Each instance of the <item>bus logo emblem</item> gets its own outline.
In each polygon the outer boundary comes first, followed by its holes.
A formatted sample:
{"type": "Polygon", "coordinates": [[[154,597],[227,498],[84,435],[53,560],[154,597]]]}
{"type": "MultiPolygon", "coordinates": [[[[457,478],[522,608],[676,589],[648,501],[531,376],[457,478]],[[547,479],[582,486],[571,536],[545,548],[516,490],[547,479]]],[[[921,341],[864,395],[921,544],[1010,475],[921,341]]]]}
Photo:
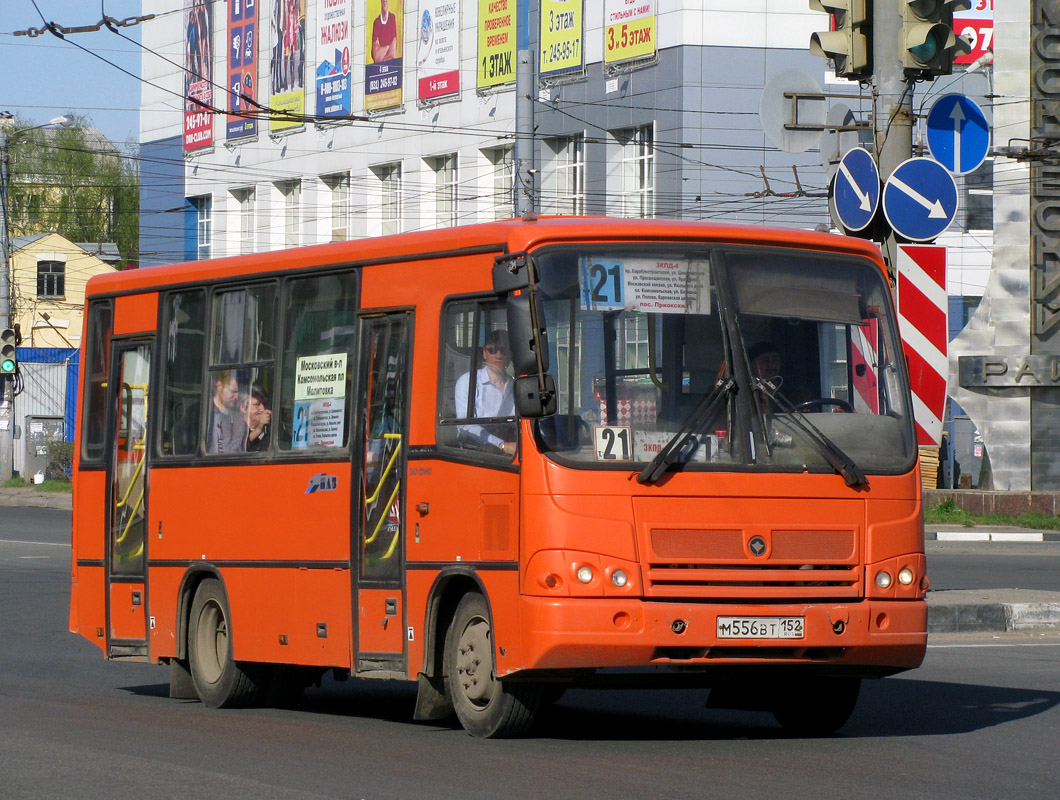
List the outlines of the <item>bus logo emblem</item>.
{"type": "Polygon", "coordinates": [[[749,548],[752,554],[756,556],[761,556],[765,554],[767,547],[765,540],[760,536],[755,536],[749,540],[749,548]]]}
{"type": "Polygon", "coordinates": [[[311,477],[305,494],[314,493],[320,491],[333,491],[337,489],[338,480],[336,475],[332,475],[321,473],[311,477]]]}

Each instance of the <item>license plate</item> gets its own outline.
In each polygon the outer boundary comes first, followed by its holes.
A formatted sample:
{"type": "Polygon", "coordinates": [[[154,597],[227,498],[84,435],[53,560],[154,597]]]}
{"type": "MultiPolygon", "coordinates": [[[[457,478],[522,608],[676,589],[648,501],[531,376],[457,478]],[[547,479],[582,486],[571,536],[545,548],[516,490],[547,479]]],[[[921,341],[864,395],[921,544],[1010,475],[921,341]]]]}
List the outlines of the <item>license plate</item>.
{"type": "Polygon", "coordinates": [[[800,617],[717,617],[717,638],[722,639],[802,639],[804,635],[804,618],[800,617]]]}

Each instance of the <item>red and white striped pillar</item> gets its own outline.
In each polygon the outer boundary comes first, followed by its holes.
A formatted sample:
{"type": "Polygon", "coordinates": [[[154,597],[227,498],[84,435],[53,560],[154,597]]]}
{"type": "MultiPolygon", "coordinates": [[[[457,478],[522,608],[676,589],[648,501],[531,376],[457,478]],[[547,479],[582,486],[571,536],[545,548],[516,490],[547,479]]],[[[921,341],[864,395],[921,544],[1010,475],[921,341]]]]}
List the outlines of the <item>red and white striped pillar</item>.
{"type": "Polygon", "coordinates": [[[940,444],[947,391],[948,367],[948,297],[946,287],[946,247],[937,245],[899,245],[897,263],[898,282],[897,299],[900,331],[904,350],[909,366],[915,418],[919,445],[940,444]]]}

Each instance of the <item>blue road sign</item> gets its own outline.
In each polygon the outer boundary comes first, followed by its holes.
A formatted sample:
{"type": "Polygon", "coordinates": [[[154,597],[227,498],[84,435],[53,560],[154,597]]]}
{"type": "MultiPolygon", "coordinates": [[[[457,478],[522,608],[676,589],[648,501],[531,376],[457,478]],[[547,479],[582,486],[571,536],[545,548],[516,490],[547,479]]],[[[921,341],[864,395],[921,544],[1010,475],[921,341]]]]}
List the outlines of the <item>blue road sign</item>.
{"type": "Polygon", "coordinates": [[[899,165],[885,183],[882,198],[884,214],[891,228],[899,235],[909,240],[924,242],[931,241],[946,229],[954,219],[958,205],[957,187],[951,174],[938,162],[925,158],[911,158],[899,165]]]}
{"type": "Polygon", "coordinates": [[[960,94],[949,94],[937,99],[927,117],[927,134],[928,146],[933,158],[952,173],[960,175],[972,172],[983,163],[989,150],[990,138],[990,127],[982,111],[975,102],[960,94]]]}
{"type": "Polygon", "coordinates": [[[857,147],[846,152],[840,161],[835,178],[834,191],[834,205],[841,224],[850,231],[860,231],[867,227],[877,211],[880,195],[880,183],[878,169],[871,154],[863,148],[857,147]]]}

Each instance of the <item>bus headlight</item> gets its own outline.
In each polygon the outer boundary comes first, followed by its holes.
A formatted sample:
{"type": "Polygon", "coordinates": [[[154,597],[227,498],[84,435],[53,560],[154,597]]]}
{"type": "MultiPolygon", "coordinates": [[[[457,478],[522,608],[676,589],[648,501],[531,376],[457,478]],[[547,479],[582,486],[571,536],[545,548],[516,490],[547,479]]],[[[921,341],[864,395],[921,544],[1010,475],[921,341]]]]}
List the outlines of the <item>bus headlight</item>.
{"type": "Polygon", "coordinates": [[[903,567],[898,573],[898,582],[904,586],[908,586],[912,584],[915,578],[913,571],[907,567],[903,567]]]}
{"type": "Polygon", "coordinates": [[[579,582],[583,584],[588,584],[592,582],[593,578],[593,571],[591,567],[587,565],[581,565],[576,572],[576,577],[579,582]]]}
{"type": "Polygon", "coordinates": [[[620,588],[626,585],[628,581],[628,577],[624,570],[616,569],[611,573],[611,581],[614,586],[620,588]]]}
{"type": "Polygon", "coordinates": [[[882,570],[876,574],[875,583],[881,589],[886,589],[890,587],[892,583],[892,577],[889,572],[882,570]]]}

